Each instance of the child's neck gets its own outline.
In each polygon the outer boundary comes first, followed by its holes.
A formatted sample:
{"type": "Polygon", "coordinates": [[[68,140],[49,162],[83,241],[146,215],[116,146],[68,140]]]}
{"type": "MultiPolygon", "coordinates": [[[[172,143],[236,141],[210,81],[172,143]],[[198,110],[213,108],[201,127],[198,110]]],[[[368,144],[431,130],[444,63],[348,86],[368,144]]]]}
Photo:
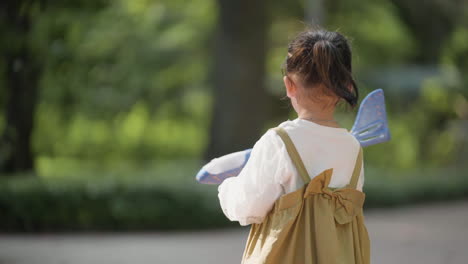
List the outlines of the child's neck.
{"type": "Polygon", "coordinates": [[[309,107],[306,109],[301,109],[298,113],[298,117],[301,119],[307,120],[324,126],[337,127],[341,127],[336,121],[334,117],[334,112],[335,108],[333,107],[323,108],[323,106],[317,106],[313,107],[309,107]]]}

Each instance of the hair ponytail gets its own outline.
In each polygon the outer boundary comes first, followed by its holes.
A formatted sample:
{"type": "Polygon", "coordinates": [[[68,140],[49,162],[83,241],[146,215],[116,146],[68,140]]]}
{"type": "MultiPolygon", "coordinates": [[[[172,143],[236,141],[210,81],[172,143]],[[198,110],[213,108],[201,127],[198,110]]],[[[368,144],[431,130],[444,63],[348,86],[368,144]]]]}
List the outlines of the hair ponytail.
{"type": "MultiPolygon", "coordinates": [[[[321,40],[316,42],[313,46],[311,59],[317,75],[318,79],[321,79],[324,84],[328,87],[330,84],[330,72],[333,61],[336,58],[333,58],[333,47],[331,47],[331,43],[325,40],[321,40]]],[[[308,74],[311,75],[311,73],[308,74]]]]}

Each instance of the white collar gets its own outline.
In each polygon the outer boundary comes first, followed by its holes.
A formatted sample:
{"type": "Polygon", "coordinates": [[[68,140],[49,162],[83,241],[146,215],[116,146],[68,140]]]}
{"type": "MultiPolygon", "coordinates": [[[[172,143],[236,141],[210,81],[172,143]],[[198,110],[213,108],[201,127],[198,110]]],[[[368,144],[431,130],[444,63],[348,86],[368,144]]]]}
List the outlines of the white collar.
{"type": "Polygon", "coordinates": [[[299,118],[292,120],[293,123],[297,125],[302,125],[314,128],[320,130],[324,132],[339,133],[349,133],[349,131],[345,128],[339,128],[326,126],[318,124],[314,122],[307,120],[299,118]]]}

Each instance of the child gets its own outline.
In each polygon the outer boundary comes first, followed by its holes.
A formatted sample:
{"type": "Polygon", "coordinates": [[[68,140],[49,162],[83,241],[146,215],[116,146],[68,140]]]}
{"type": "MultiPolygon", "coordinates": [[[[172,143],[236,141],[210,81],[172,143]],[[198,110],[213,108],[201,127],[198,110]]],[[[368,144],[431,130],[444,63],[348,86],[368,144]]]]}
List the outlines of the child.
{"type": "Polygon", "coordinates": [[[244,253],[242,263],[341,264],[354,263],[370,263],[370,243],[362,211],[365,195],[362,191],[364,180],[364,173],[361,148],[359,143],[345,128],[341,128],[334,118],[335,107],[341,100],[355,108],[358,98],[358,90],[352,76],[351,59],[351,52],[347,39],[339,33],[318,29],[301,32],[289,45],[285,67],[284,85],[298,118],[281,123],[277,128],[268,130],[255,144],[247,164],[238,176],[226,179],[218,188],[220,204],[226,216],[232,221],[239,221],[240,225],[252,225],[244,253]]]}

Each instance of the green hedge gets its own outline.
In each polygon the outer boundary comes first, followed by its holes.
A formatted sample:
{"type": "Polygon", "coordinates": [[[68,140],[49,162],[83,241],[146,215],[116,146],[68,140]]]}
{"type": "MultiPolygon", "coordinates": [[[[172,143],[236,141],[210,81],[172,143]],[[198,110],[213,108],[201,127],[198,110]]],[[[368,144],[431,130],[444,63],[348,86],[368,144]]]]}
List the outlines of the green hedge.
{"type": "MultiPolygon", "coordinates": [[[[199,185],[190,179],[187,184],[164,184],[152,179],[136,177],[123,179],[109,177],[98,180],[82,179],[45,179],[37,178],[4,180],[0,182],[0,231],[7,232],[79,231],[102,231],[200,229],[239,225],[227,220],[219,207],[216,186],[199,185]]],[[[468,198],[468,175],[465,170],[448,170],[431,170],[404,175],[397,173],[384,175],[375,171],[366,172],[365,190],[366,194],[365,208],[396,206],[405,204],[454,199],[468,198]]]]}
{"type": "Polygon", "coordinates": [[[371,171],[367,174],[364,189],[366,195],[365,208],[384,207],[392,207],[410,204],[452,200],[468,198],[468,170],[464,168],[456,168],[434,169],[429,168],[420,171],[402,172],[385,172],[371,171]]]}
{"type": "Polygon", "coordinates": [[[68,182],[63,180],[55,181],[31,180],[18,183],[10,181],[0,187],[0,231],[65,231],[96,230],[140,230],[155,229],[159,230],[209,228],[233,225],[224,216],[217,203],[215,193],[189,187],[159,185],[150,181],[145,181],[130,183],[124,181],[106,180],[101,180],[94,182],[82,182],[78,181],[68,182]]]}

